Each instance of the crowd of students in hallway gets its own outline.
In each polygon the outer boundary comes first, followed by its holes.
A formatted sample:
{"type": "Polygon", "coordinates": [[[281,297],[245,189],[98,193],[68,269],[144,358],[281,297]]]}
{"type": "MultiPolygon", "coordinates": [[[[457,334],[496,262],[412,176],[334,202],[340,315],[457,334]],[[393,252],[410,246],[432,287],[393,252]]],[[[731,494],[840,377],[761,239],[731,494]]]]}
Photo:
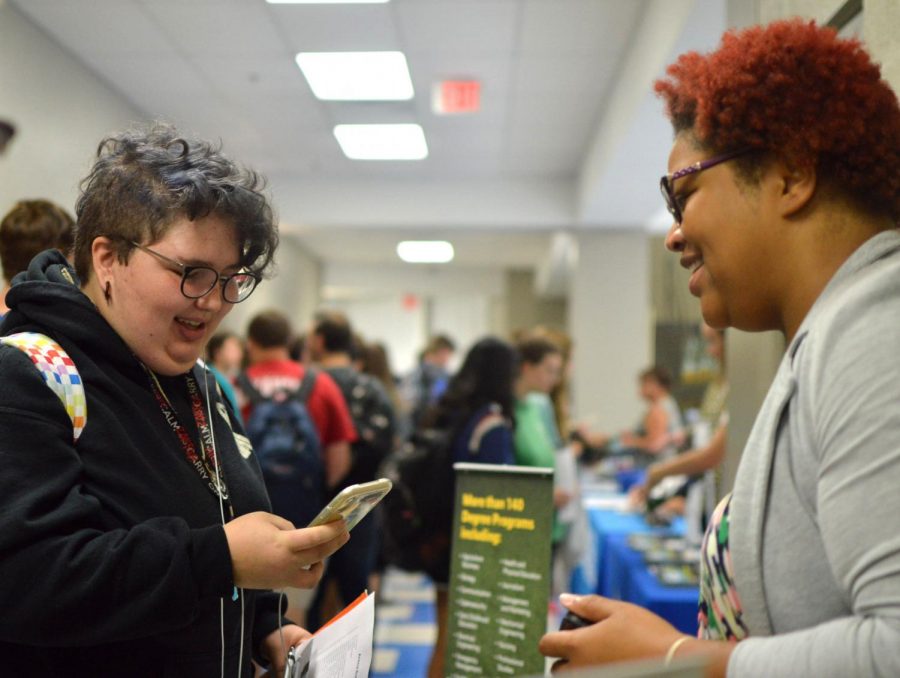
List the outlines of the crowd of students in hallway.
{"type": "MultiPolygon", "coordinates": [[[[539,328],[519,333],[512,343],[493,336],[480,339],[464,354],[458,372],[448,369],[457,345],[448,335],[435,335],[421,353],[413,371],[397,378],[388,367],[384,346],[367,342],[344,315],[335,311],[320,311],[306,332],[296,336],[286,315],[271,309],[251,319],[244,342],[235,333],[216,335],[210,343],[206,362],[227,388],[234,391],[237,405],[249,425],[252,406],[242,385],[248,379],[264,397],[298,390],[306,372],[319,370],[307,403],[320,435],[327,488],[325,500],[348,483],[371,481],[379,475],[379,463],[417,429],[436,428],[448,431],[453,461],[555,467],[558,450],[564,450],[565,406],[556,407],[565,391],[565,364],[571,345],[565,333],[539,328]],[[374,391],[381,404],[377,411],[383,424],[377,436],[373,435],[376,426],[361,416],[363,391],[374,391]],[[381,437],[381,444],[359,450],[358,439],[381,437]]],[[[310,607],[310,593],[290,589],[288,617],[306,621],[312,629],[357,596],[387,558],[378,551],[376,513],[355,527],[351,542],[332,557],[310,607]],[[328,583],[335,581],[338,595],[328,594],[328,583]],[[330,602],[323,614],[322,601],[330,602]]],[[[447,581],[450,555],[446,552],[442,568],[429,572],[437,584],[438,637],[430,675],[441,675],[446,637],[447,581]]],[[[556,523],[552,537],[557,547],[565,538],[567,525],[556,523]]],[[[558,488],[553,499],[558,508],[575,499],[558,488]]],[[[452,469],[447,468],[446,493],[452,493],[452,469]]],[[[269,490],[277,513],[279,489],[269,490]]],[[[286,513],[297,525],[305,517],[286,513]]]]}
{"type": "MultiPolygon", "coordinates": [[[[651,366],[638,374],[638,390],[648,409],[635,426],[611,437],[570,422],[568,411],[568,375],[573,343],[565,332],[541,326],[518,332],[508,341],[492,336],[478,340],[463,354],[458,371],[449,370],[457,346],[449,335],[435,335],[421,351],[416,366],[406,375],[394,375],[384,344],[366,339],[344,314],[330,309],[318,312],[305,332],[296,333],[287,315],[271,309],[251,318],[244,338],[230,331],[214,335],[207,348],[207,363],[250,429],[253,403],[259,398],[283,398],[299,391],[307,373],[316,374],[307,402],[318,432],[324,464],[325,492],[316,502],[320,505],[347,484],[371,481],[379,476],[379,464],[416,431],[435,428],[449,432],[452,461],[558,468],[561,455],[570,455],[573,469],[586,444],[591,448],[590,461],[614,457],[624,466],[651,466],[661,478],[665,473],[664,466],[689,439],[677,404],[671,394],[672,379],[666,367],[651,366]],[[378,408],[364,408],[362,402],[374,398],[380,402],[378,408]],[[360,447],[360,439],[378,440],[378,444],[360,447]],[[365,419],[374,415],[381,424],[365,419]]],[[[377,512],[355,527],[350,543],[329,559],[322,581],[314,591],[287,589],[288,616],[314,630],[367,587],[376,588],[381,569],[392,558],[379,550],[377,512]]],[[[570,530],[581,509],[577,488],[554,486],[553,501],[557,513],[552,532],[554,595],[566,590],[571,571],[583,553],[584,544],[570,530]],[[560,510],[571,503],[576,505],[563,522],[560,510]]],[[[449,551],[440,566],[428,571],[436,586],[437,635],[429,676],[443,676],[447,634],[447,586],[449,551]]],[[[269,484],[274,510],[299,526],[316,512],[315,505],[305,514],[278,500],[283,490],[269,484]]],[[[711,350],[721,349],[721,333],[712,331],[711,350]]],[[[448,465],[445,492],[452,497],[452,470],[448,465]]],[[[681,510],[676,498],[662,509],[668,512],[681,510]]],[[[635,494],[637,510],[643,497],[635,494]]],[[[254,446],[261,445],[248,431],[254,446]]]]}

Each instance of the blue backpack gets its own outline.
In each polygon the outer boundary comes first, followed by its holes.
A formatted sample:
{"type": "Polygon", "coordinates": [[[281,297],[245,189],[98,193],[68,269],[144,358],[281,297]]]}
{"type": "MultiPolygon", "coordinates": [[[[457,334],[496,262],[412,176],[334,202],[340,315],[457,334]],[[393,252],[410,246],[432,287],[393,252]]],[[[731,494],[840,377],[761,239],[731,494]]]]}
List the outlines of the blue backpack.
{"type": "Polygon", "coordinates": [[[238,375],[237,384],[253,405],[246,426],[247,435],[251,442],[262,472],[274,513],[288,519],[297,527],[304,527],[321,510],[326,500],[325,473],[319,436],[306,404],[315,383],[317,372],[309,367],[305,373],[299,388],[294,391],[280,391],[267,398],[255,388],[245,372],[238,375]]]}

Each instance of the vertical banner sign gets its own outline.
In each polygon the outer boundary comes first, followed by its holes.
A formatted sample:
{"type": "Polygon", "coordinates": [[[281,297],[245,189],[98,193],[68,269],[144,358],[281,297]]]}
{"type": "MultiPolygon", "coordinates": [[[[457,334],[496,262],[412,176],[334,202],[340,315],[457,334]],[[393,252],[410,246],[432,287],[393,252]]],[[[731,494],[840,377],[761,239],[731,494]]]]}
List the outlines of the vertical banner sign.
{"type": "Polygon", "coordinates": [[[546,631],[548,602],[550,593],[553,469],[464,463],[456,463],[454,467],[456,474],[456,499],[453,522],[452,553],[449,588],[448,641],[445,674],[452,678],[470,676],[515,676],[544,673],[544,659],[537,649],[539,640],[546,631]]]}

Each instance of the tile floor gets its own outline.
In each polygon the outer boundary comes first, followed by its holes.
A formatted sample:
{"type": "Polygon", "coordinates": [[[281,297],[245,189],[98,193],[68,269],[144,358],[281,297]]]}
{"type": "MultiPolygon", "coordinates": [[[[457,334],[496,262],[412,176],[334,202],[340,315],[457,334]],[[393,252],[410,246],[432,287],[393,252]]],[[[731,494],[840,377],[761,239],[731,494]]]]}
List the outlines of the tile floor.
{"type": "MultiPolygon", "coordinates": [[[[383,576],[381,590],[376,598],[376,615],[374,647],[370,678],[425,678],[435,634],[433,585],[427,576],[389,568],[383,576]]],[[[548,629],[558,629],[560,618],[560,609],[557,603],[550,603],[548,610],[548,629]]]]}
{"type": "Polygon", "coordinates": [[[389,569],[383,577],[381,591],[376,596],[376,616],[374,650],[370,678],[421,678],[425,676],[435,636],[433,585],[427,576],[389,569]]]}

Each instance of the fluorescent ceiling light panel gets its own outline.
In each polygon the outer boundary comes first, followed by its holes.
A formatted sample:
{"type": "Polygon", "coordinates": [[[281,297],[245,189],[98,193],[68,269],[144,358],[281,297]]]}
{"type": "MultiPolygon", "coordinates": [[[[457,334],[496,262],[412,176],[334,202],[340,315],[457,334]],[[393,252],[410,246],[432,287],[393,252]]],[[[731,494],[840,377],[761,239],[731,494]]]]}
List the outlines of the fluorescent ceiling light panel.
{"type": "Polygon", "coordinates": [[[390,0],[266,0],[270,4],[380,4],[388,2],[390,0]]]}
{"type": "Polygon", "coordinates": [[[398,51],[380,52],[301,52],[296,55],[296,62],[306,78],[315,96],[322,100],[361,101],[392,100],[408,100],[413,98],[414,93],[405,55],[398,51]]]}
{"type": "Polygon", "coordinates": [[[454,249],[451,243],[444,241],[403,241],[397,244],[397,254],[402,260],[408,263],[449,263],[454,257],[454,249]]]}
{"type": "Polygon", "coordinates": [[[333,132],[346,156],[355,160],[420,160],[428,157],[428,150],[423,130],[419,124],[342,124],[334,127],[333,132]]]}

